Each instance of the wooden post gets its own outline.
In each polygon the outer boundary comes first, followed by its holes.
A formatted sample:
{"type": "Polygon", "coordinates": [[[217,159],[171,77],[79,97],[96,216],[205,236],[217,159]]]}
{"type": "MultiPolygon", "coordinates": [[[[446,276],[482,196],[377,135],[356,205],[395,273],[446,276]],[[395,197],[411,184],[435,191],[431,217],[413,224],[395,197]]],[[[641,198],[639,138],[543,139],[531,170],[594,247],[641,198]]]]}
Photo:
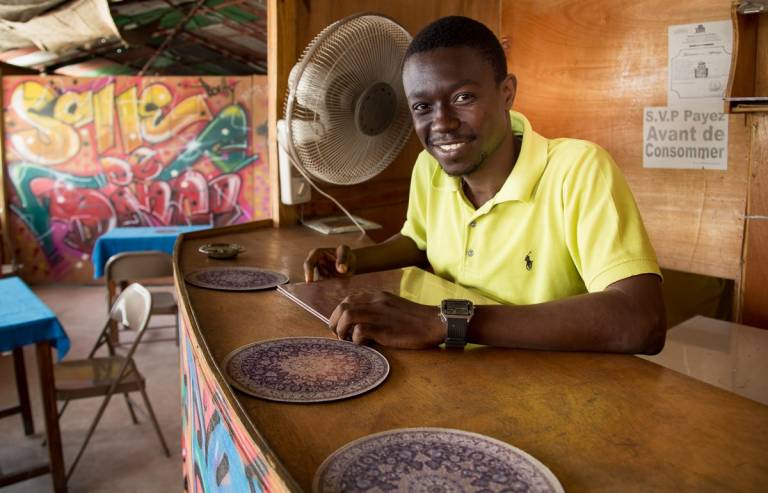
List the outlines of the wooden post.
{"type": "Polygon", "coordinates": [[[55,493],[62,493],[67,491],[66,476],[63,458],[61,438],[58,419],[58,413],[56,401],[54,375],[50,341],[44,341],[36,344],[37,354],[37,360],[44,411],[46,430],[46,435],[50,460],[50,470],[52,478],[55,493]]]}
{"type": "Polygon", "coordinates": [[[25,435],[32,435],[34,432],[34,423],[31,409],[26,371],[23,350],[22,346],[13,349],[14,368],[16,380],[17,391],[19,399],[19,405],[25,432],[25,435]]]}
{"type": "Polygon", "coordinates": [[[282,117],[283,100],[287,89],[290,70],[299,57],[301,48],[296,41],[300,38],[298,26],[300,18],[307,15],[306,8],[301,0],[269,0],[268,7],[268,106],[268,140],[271,194],[273,221],[276,226],[289,226],[297,223],[297,215],[295,207],[283,205],[280,201],[277,131],[277,120],[282,117]]]}

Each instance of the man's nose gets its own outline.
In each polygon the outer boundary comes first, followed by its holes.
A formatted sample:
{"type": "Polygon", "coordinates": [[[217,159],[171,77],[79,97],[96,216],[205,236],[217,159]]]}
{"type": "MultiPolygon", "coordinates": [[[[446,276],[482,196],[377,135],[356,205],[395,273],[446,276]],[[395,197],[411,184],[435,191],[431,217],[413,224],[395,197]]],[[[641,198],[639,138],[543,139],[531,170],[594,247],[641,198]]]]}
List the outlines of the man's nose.
{"type": "Polygon", "coordinates": [[[431,131],[438,133],[448,133],[458,128],[461,124],[456,114],[452,110],[449,105],[439,105],[435,107],[434,115],[431,126],[431,131]]]}

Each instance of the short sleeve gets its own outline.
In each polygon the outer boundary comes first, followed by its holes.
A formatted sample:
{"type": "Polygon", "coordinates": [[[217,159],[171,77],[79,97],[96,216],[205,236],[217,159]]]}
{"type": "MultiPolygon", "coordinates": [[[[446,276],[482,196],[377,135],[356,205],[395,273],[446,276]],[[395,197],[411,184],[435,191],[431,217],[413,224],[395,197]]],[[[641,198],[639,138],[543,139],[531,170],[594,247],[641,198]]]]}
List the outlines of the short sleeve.
{"type": "Polygon", "coordinates": [[[580,141],[576,145],[583,145],[584,149],[577,161],[572,164],[563,181],[562,193],[566,244],[575,265],[589,292],[601,291],[614,282],[636,275],[648,273],[660,275],[658,263],[630,188],[620,171],[608,153],[598,146],[580,141]]]}
{"type": "Polygon", "coordinates": [[[419,156],[414,166],[411,179],[409,198],[406,220],[400,232],[404,236],[411,238],[415,243],[419,249],[425,251],[427,247],[427,203],[428,187],[430,187],[430,167],[425,155],[426,151],[423,151],[419,156]]]}

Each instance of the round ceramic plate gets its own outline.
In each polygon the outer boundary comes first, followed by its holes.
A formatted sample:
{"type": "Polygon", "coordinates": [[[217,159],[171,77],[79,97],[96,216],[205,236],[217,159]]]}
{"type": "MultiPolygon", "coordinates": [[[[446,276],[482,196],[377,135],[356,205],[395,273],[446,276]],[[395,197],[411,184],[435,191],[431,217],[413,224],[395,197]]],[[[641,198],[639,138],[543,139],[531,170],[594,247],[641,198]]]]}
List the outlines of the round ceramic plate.
{"type": "Polygon", "coordinates": [[[272,288],[289,281],[288,277],[281,273],[253,267],[234,267],[209,267],[193,271],[186,275],[185,279],[188,283],[200,287],[212,289],[234,291],[242,291],[266,289],[272,288]]]}
{"type": "Polygon", "coordinates": [[[380,385],[389,374],[389,364],[384,356],[372,348],[334,339],[317,337],[295,337],[260,341],[244,346],[230,353],[224,360],[224,372],[229,382],[238,389],[253,396],[273,401],[307,403],[333,401],[359,395],[380,385]]]}
{"type": "Polygon", "coordinates": [[[563,488],[549,469],[530,455],[506,443],[483,435],[454,429],[436,428],[404,428],[366,436],[341,447],[324,461],[316,472],[313,483],[313,491],[317,493],[344,492],[497,492],[506,491],[540,493],[563,493],[563,488]]]}

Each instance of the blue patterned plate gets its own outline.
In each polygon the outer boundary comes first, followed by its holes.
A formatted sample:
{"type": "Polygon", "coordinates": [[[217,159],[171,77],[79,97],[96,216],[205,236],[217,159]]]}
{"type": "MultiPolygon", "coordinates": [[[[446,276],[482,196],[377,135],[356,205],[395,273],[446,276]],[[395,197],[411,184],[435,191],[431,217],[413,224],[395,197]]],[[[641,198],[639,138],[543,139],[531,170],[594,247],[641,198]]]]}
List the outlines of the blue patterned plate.
{"type": "Polygon", "coordinates": [[[288,282],[289,278],[281,273],[253,267],[241,266],[228,266],[226,267],[207,267],[192,271],[185,276],[185,280],[190,284],[203,288],[230,291],[244,291],[269,289],[288,282]]]}
{"type": "Polygon", "coordinates": [[[321,464],[314,477],[313,493],[362,492],[502,492],[563,493],[563,488],[549,469],[530,455],[515,447],[487,436],[455,429],[435,428],[403,428],[366,436],[339,448],[321,464]]]}
{"type": "Polygon", "coordinates": [[[318,337],[293,337],[260,341],[242,347],[230,353],[225,359],[223,365],[226,378],[236,388],[253,396],[273,401],[307,403],[333,401],[359,395],[380,385],[389,374],[389,363],[383,355],[372,348],[334,339],[318,337]]]}

